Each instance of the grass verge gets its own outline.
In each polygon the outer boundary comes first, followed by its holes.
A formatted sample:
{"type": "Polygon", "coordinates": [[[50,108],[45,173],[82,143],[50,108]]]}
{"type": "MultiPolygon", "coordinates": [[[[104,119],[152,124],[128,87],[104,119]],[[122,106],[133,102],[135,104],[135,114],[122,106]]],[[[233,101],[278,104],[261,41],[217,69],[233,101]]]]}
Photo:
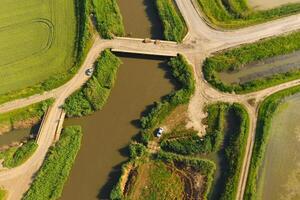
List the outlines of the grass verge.
{"type": "Polygon", "coordinates": [[[275,8],[267,10],[258,11],[254,10],[248,6],[247,0],[196,0],[198,4],[205,16],[212,25],[222,28],[228,29],[232,29],[239,28],[256,24],[261,23],[272,20],[282,17],[294,14],[299,13],[300,9],[300,3],[290,4],[285,5],[275,8]]]}
{"type": "Polygon", "coordinates": [[[53,99],[49,99],[47,100],[33,104],[24,108],[17,109],[6,113],[0,114],[0,132],[3,133],[11,131],[13,129],[23,128],[27,128],[35,124],[39,121],[40,121],[42,117],[48,108],[52,104],[54,100],[53,99]]]}
{"type": "Polygon", "coordinates": [[[91,0],[93,13],[95,14],[96,23],[96,27],[102,38],[108,39],[112,39],[115,36],[124,36],[125,32],[121,14],[116,0],[91,0]]]}
{"type": "Polygon", "coordinates": [[[260,61],[269,58],[280,55],[288,54],[300,50],[300,43],[296,41],[300,41],[300,32],[295,32],[290,34],[282,36],[265,39],[255,43],[243,45],[240,47],[224,51],[210,57],[205,60],[203,67],[203,71],[205,79],[212,85],[216,88],[222,91],[227,92],[246,93],[256,91],[279,84],[300,78],[300,71],[296,70],[285,73],[283,73],[268,77],[258,79],[244,83],[236,84],[227,84],[221,81],[218,75],[219,72],[241,70],[245,65],[256,61],[260,61]]]}
{"type": "Polygon", "coordinates": [[[184,20],[175,4],[173,0],[156,0],[156,4],[160,18],[162,22],[164,31],[164,39],[172,41],[181,42],[184,38],[187,33],[187,27],[184,20]]]}
{"type": "Polygon", "coordinates": [[[50,149],[46,158],[41,168],[38,172],[29,190],[28,190],[22,200],[50,199],[58,199],[61,195],[63,187],[69,175],[72,166],[75,160],[77,154],[80,148],[82,136],[82,132],[80,127],[76,126],[72,126],[70,127],[66,127],[63,131],[60,140],[50,149]]]}
{"type": "Polygon", "coordinates": [[[116,78],[118,69],[121,63],[120,59],[118,58],[112,53],[108,50],[104,50],[101,54],[100,58],[97,61],[95,65],[95,70],[92,76],[84,86],[78,91],[77,91],[69,97],[67,99],[64,108],[66,112],[68,117],[78,117],[90,114],[94,111],[99,110],[104,106],[115,83],[116,78]]]}
{"type": "Polygon", "coordinates": [[[245,191],[244,200],[256,199],[257,191],[257,178],[259,174],[259,170],[263,163],[266,147],[269,137],[269,132],[271,124],[272,119],[278,107],[284,99],[284,98],[300,92],[300,87],[299,86],[278,92],[270,96],[261,103],[259,110],[258,119],[254,145],[251,160],[248,177],[245,191]]]}

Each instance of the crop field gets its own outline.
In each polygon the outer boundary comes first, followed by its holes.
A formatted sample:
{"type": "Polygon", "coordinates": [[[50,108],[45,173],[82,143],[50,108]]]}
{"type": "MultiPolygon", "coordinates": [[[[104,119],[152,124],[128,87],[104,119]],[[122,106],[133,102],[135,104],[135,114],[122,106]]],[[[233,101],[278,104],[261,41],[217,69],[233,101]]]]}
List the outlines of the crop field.
{"type": "Polygon", "coordinates": [[[74,54],[76,35],[76,20],[74,0],[2,0],[0,8],[0,96],[9,92],[18,91],[37,84],[64,72],[72,67],[75,61],[74,54]]]}

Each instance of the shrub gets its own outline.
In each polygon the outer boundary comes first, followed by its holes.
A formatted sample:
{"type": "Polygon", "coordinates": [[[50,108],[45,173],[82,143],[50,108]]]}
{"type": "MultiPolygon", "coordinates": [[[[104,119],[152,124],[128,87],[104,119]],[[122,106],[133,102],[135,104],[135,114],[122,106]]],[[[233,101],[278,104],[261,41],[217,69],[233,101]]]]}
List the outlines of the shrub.
{"type": "Polygon", "coordinates": [[[66,111],[68,117],[72,117],[76,116],[78,117],[90,114],[97,110],[101,110],[105,104],[114,85],[116,78],[118,69],[121,63],[120,59],[118,58],[108,50],[104,50],[101,54],[100,58],[97,61],[95,65],[95,71],[92,76],[84,86],[80,90],[75,92],[69,97],[67,99],[65,103],[64,108],[66,111]]]}
{"type": "Polygon", "coordinates": [[[101,36],[102,37],[106,39],[110,39],[114,37],[115,35],[118,36],[123,36],[124,34],[124,28],[121,14],[116,0],[92,0],[92,5],[93,13],[95,13],[95,17],[97,22],[97,29],[101,36]]]}

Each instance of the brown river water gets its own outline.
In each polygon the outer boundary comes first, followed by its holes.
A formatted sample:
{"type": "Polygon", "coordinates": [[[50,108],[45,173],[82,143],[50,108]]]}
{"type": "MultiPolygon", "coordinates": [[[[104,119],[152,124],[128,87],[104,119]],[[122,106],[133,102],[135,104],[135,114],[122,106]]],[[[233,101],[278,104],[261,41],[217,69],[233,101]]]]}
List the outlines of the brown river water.
{"type": "MultiPolygon", "coordinates": [[[[161,97],[166,95],[175,89],[175,83],[172,81],[170,72],[166,62],[168,58],[133,55],[131,54],[119,54],[123,63],[119,69],[116,84],[112,91],[107,103],[102,110],[86,117],[75,119],[67,119],[64,125],[82,125],[84,135],[82,145],[71,172],[71,174],[63,190],[62,200],[81,200],[108,199],[110,191],[119,178],[121,165],[128,160],[128,145],[133,137],[138,133],[138,120],[146,109],[155,101],[159,101],[161,97]]],[[[118,1],[123,19],[127,36],[132,37],[162,39],[162,28],[155,7],[155,1],[151,0],[123,0],[118,1]]]]}
{"type": "Polygon", "coordinates": [[[163,31],[161,23],[155,5],[155,1],[151,0],[119,0],[118,3],[123,17],[123,21],[125,28],[126,34],[128,37],[145,38],[162,39],[163,31]]]}
{"type": "Polygon", "coordinates": [[[162,60],[153,59],[153,57],[137,56],[133,57],[120,57],[123,63],[120,68],[118,74],[116,84],[107,103],[102,110],[95,113],[93,115],[77,119],[70,119],[66,120],[65,125],[81,125],[84,133],[83,142],[70,176],[64,188],[62,200],[81,200],[108,199],[110,191],[118,179],[120,174],[120,167],[128,158],[127,151],[127,147],[132,137],[138,134],[137,121],[140,117],[142,112],[155,101],[158,101],[163,96],[175,89],[169,78],[171,75],[165,62],[166,58],[162,60]]]}

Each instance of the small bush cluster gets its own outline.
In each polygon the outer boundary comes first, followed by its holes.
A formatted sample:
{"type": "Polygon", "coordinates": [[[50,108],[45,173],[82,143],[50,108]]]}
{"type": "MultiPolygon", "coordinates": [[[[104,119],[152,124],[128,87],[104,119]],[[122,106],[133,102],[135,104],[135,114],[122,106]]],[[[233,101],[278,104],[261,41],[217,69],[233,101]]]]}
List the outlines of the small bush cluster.
{"type": "Polygon", "coordinates": [[[12,147],[9,149],[5,151],[0,153],[0,159],[4,159],[3,163],[2,163],[4,167],[11,168],[17,167],[18,166],[22,164],[26,161],[32,156],[36,149],[37,149],[38,145],[35,141],[30,141],[20,146],[22,147],[12,147]]]}
{"type": "Polygon", "coordinates": [[[80,148],[82,136],[82,131],[80,127],[76,126],[71,126],[63,129],[60,140],[50,149],[42,166],[38,172],[29,190],[28,190],[22,200],[50,199],[58,199],[61,195],[63,188],[64,184],[68,177],[72,166],[75,160],[77,154],[80,148]]]}
{"type": "Polygon", "coordinates": [[[206,154],[218,151],[223,141],[224,135],[224,125],[226,109],[226,105],[216,104],[215,105],[211,105],[207,107],[208,117],[207,119],[208,123],[208,127],[206,131],[206,135],[200,138],[196,132],[188,136],[180,137],[176,139],[167,139],[162,141],[160,145],[163,150],[185,155],[200,154],[206,154]]]}
{"type": "Polygon", "coordinates": [[[166,40],[181,42],[184,38],[187,33],[187,28],[184,20],[177,8],[173,0],[156,0],[156,4],[160,18],[162,22],[164,30],[164,36],[166,40]]]}
{"type": "Polygon", "coordinates": [[[105,104],[109,96],[110,92],[114,85],[116,78],[118,69],[121,63],[120,59],[118,58],[108,50],[104,50],[101,54],[100,58],[97,61],[95,65],[95,70],[92,76],[88,81],[81,89],[70,96],[66,101],[64,108],[66,111],[68,117],[81,116],[87,115],[97,110],[101,110],[105,104]]]}
{"type": "Polygon", "coordinates": [[[217,54],[213,56],[206,59],[203,66],[203,71],[205,79],[212,85],[222,91],[227,92],[245,93],[260,90],[278,84],[296,79],[300,77],[300,71],[293,71],[255,80],[241,84],[226,84],[222,82],[219,78],[217,73],[227,71],[239,70],[249,63],[262,60],[276,56],[291,53],[300,50],[300,43],[294,41],[300,41],[300,32],[296,32],[288,35],[281,36],[263,40],[256,43],[251,44],[247,44],[237,48],[228,50],[217,54]]]}

